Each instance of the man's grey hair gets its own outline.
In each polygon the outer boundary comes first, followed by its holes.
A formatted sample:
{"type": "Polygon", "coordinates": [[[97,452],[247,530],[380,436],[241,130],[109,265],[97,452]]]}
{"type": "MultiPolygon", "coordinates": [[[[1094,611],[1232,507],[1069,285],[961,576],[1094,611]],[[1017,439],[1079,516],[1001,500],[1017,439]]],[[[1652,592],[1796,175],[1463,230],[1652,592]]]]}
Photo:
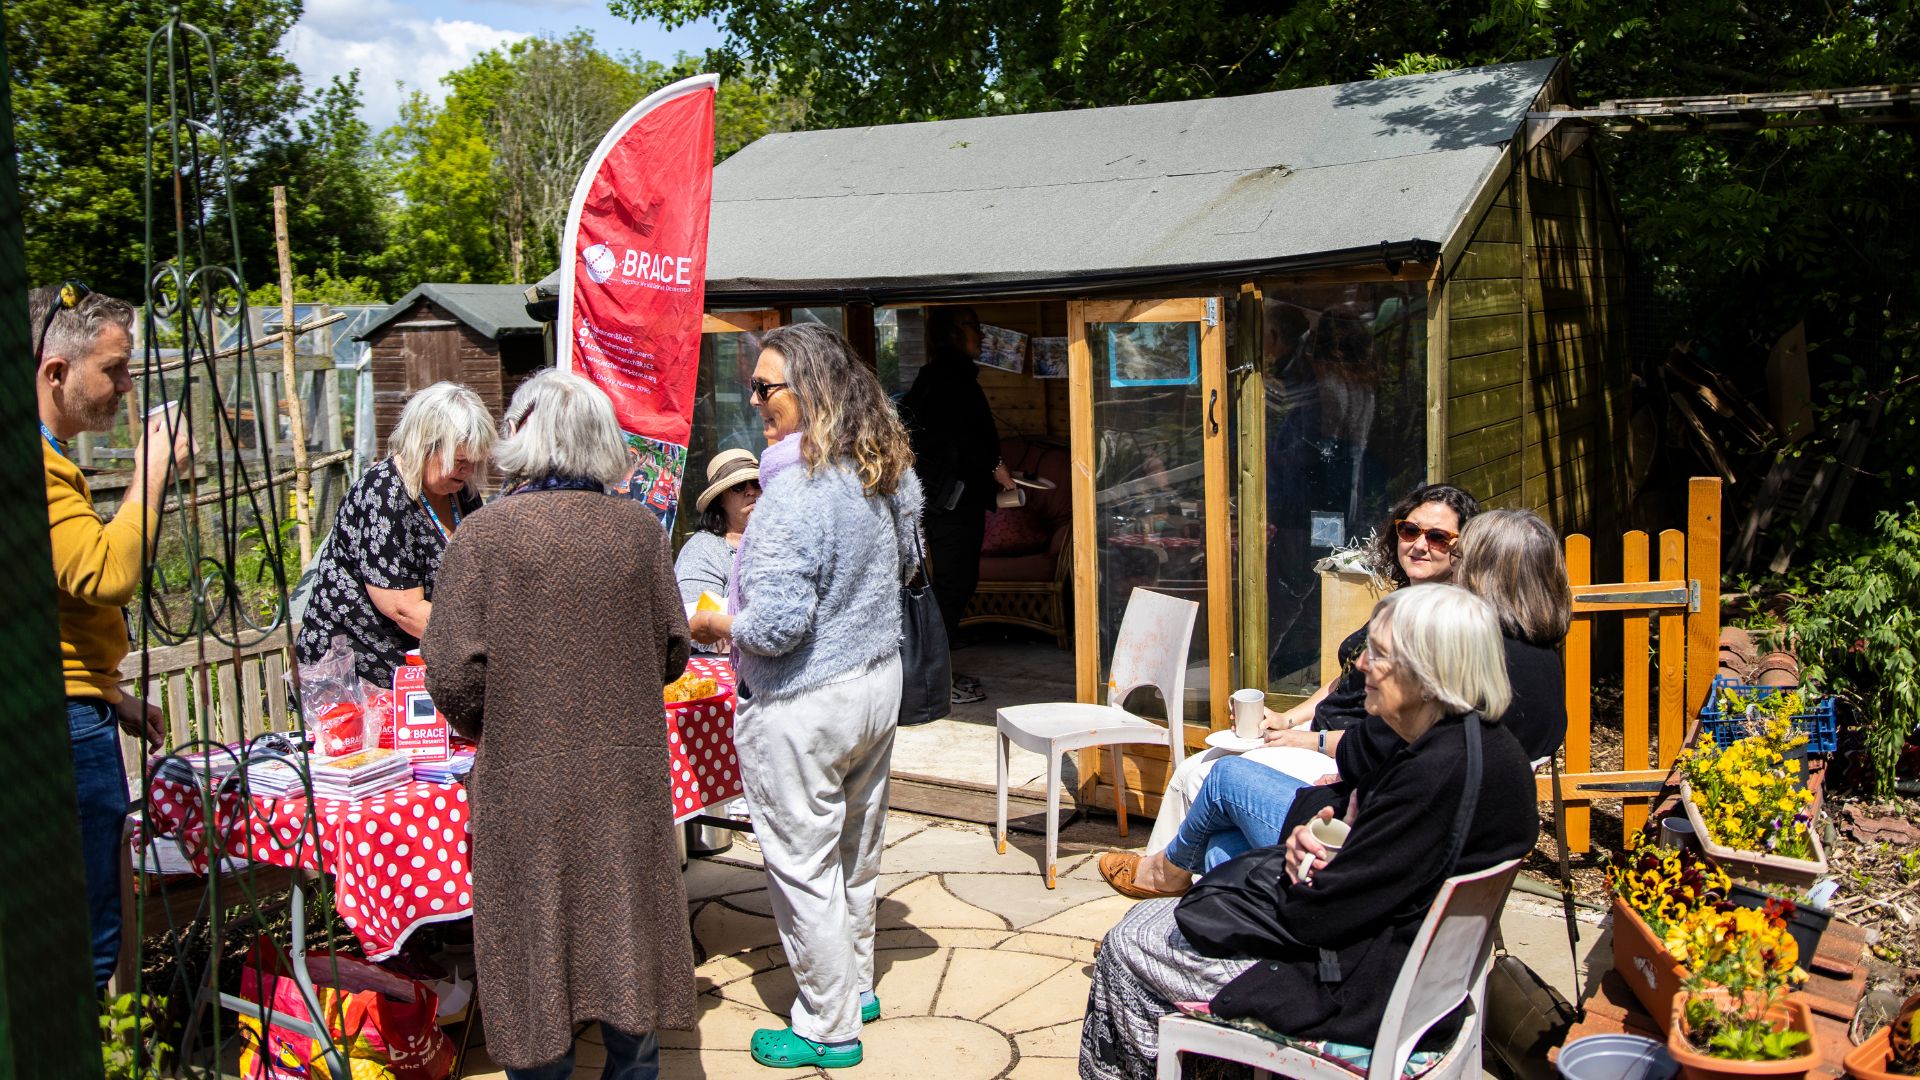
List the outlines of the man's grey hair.
{"type": "Polygon", "coordinates": [[[409,496],[419,499],[428,460],[436,455],[443,471],[452,470],[457,454],[463,450],[476,466],[482,464],[492,450],[496,437],[494,420],[479,395],[467,387],[451,382],[438,382],[418,392],[406,402],[399,421],[389,438],[389,452],[409,496]]]}
{"type": "Polygon", "coordinates": [[[552,476],[587,479],[609,486],[625,476],[630,462],[625,438],[619,427],[612,401],[600,388],[578,374],[548,368],[531,377],[517,389],[503,419],[508,433],[497,450],[496,461],[509,487],[552,476]]]}
{"type": "Polygon", "coordinates": [[[1497,721],[1510,705],[1512,696],[1499,619],[1491,604],[1463,588],[1450,584],[1422,584],[1393,591],[1376,606],[1369,624],[1381,624],[1390,630],[1392,663],[1453,716],[1476,710],[1488,721],[1497,721]]]}
{"type": "Polygon", "coordinates": [[[28,300],[33,352],[43,357],[56,355],[75,362],[92,349],[102,330],[108,326],[117,326],[132,337],[136,311],[127,301],[99,293],[91,293],[80,300],[76,308],[60,310],[45,334],[45,349],[41,351],[42,327],[47,326],[47,314],[58,306],[61,287],[45,286],[31,292],[28,300]]]}

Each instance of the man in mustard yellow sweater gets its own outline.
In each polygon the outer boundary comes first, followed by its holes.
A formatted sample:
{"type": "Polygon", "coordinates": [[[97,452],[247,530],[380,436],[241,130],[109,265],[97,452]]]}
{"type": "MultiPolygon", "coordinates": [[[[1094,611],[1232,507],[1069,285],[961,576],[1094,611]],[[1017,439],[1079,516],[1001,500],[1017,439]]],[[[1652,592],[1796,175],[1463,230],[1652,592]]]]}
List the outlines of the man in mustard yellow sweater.
{"type": "Polygon", "coordinates": [[[38,365],[37,390],[68,717],[80,821],[96,984],[103,989],[113,970],[120,939],[121,836],[128,795],[115,724],[157,746],[162,734],[160,709],[120,691],[120,664],[130,648],[123,608],[138,596],[145,558],[157,538],[168,470],[189,456],[185,424],[170,434],[164,412],[151,417],[134,452],[134,470],[122,504],[111,520],[103,520],[93,507],[89,488],[79,467],[67,455],[67,443],[82,432],[110,432],[132,382],[130,368],[134,308],[124,301],[92,293],[67,308],[54,287],[33,291],[29,302],[38,365]]]}

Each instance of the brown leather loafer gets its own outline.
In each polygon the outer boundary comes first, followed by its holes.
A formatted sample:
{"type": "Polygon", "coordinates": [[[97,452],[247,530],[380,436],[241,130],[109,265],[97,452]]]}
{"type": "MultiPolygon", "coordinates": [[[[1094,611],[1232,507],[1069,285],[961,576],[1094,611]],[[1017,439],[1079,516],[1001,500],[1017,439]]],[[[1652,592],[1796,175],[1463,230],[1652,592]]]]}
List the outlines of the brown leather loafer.
{"type": "Polygon", "coordinates": [[[1143,856],[1128,852],[1108,852],[1099,857],[1098,868],[1101,876],[1117,893],[1135,899],[1151,899],[1176,897],[1184,894],[1185,890],[1166,892],[1145,888],[1134,883],[1134,875],[1143,856]]]}

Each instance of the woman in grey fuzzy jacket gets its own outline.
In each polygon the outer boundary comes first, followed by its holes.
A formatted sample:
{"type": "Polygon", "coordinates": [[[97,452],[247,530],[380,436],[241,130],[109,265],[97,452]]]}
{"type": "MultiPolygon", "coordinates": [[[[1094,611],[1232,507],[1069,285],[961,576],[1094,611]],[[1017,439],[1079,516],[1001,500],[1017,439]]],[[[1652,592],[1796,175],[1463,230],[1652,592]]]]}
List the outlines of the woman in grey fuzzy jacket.
{"type": "Polygon", "coordinates": [[[768,333],[750,385],[770,445],[760,461],[762,493],[739,549],[727,613],[697,612],[690,630],[703,643],[731,637],[739,680],[735,743],[766,869],[775,922],[799,989],[788,1029],[756,1031],[749,1047],[756,1061],[774,1067],[845,1067],[861,1062],[860,1026],[879,1017],[873,970],[874,914],[891,754],[902,690],[900,590],[923,500],[906,433],[875,378],[838,333],[817,324],[798,324],[768,333]]]}

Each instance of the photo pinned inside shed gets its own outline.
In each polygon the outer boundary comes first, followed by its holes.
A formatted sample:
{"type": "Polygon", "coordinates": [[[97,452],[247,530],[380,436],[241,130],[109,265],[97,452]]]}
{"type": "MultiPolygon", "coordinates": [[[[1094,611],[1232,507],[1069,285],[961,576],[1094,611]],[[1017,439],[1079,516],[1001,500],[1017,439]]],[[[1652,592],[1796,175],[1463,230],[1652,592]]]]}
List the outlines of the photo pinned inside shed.
{"type": "MultiPolygon", "coordinates": [[[[1262,355],[1265,371],[1265,425],[1269,690],[1307,695],[1325,681],[1320,666],[1324,621],[1348,615],[1355,576],[1318,572],[1314,565],[1337,550],[1327,542],[1340,535],[1348,548],[1370,536],[1393,501],[1426,477],[1427,328],[1425,291],[1418,282],[1299,286],[1276,280],[1262,283],[1262,355]]],[[[1359,626],[1357,622],[1324,627],[1338,639],[1359,626]]],[[[1349,620],[1364,618],[1370,599],[1349,620]]]]}

